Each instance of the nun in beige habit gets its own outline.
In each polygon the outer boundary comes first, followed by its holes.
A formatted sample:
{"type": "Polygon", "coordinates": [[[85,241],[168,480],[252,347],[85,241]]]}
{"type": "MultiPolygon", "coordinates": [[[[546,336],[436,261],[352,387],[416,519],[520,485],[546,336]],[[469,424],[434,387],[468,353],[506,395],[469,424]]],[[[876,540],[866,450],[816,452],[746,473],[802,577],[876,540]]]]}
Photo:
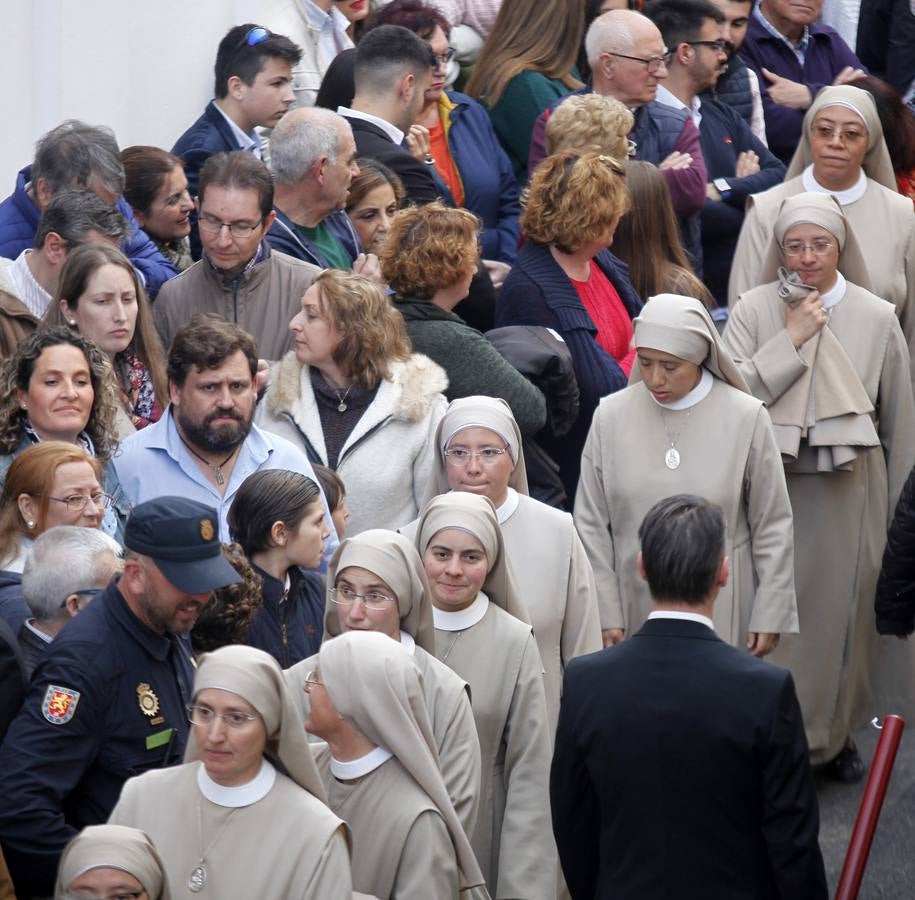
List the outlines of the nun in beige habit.
{"type": "Polygon", "coordinates": [[[145,892],[149,900],[171,900],[165,869],[155,847],[147,835],[138,829],[119,825],[106,824],[86,827],[65,848],[59,864],[55,888],[55,898],[75,896],[92,891],[94,895],[113,893],[127,893],[140,890],[145,892]]]}
{"type": "Polygon", "coordinates": [[[326,740],[331,754],[326,778],[328,802],[333,810],[347,821],[353,840],[353,888],[384,900],[456,900],[463,891],[465,897],[488,898],[480,868],[443,781],[422,686],[422,676],[414,660],[386,636],[380,633],[351,631],[322,644],[317,667],[305,684],[310,695],[309,730],[326,740]]]}
{"type": "Polygon", "coordinates": [[[848,85],[823,87],[805,114],[801,139],[783,183],[747,199],[746,213],[733,260],[729,290],[729,304],[732,308],[738,296],[770,280],[761,271],[782,200],[803,192],[831,194],[837,198],[850,225],[856,233],[866,262],[870,289],[881,298],[894,304],[911,354],[915,346],[915,218],[912,201],[899,193],[873,97],[867,91],[848,85]],[[839,139],[832,116],[840,116],[849,123],[842,126],[844,132],[853,126],[866,131],[866,140],[839,139]],[[827,139],[813,133],[821,128],[833,134],[827,139]],[[838,184],[848,185],[843,189],[834,188],[838,184]]]}
{"type": "Polygon", "coordinates": [[[798,632],[798,620],[793,578],[792,518],[782,465],[768,415],[761,402],[753,397],[720,340],[709,314],[698,300],[664,293],[650,299],[634,322],[637,356],[627,388],[603,399],[595,413],[583,453],[582,474],[575,501],[575,522],[596,574],[602,629],[611,629],[614,642],[639,629],[653,609],[647,583],[637,574],[638,526],[655,502],[675,494],[690,492],[722,507],[727,521],[726,553],[730,560],[731,579],[719,594],[714,613],[715,632],[725,641],[761,656],[771,651],[781,634],[798,632]]]}
{"type": "MultiPolygon", "coordinates": [[[[328,591],[324,620],[324,641],[351,630],[380,631],[399,643],[416,664],[422,676],[422,684],[443,777],[451,800],[466,832],[471,833],[476,820],[480,794],[481,763],[479,742],[467,683],[435,657],[435,639],[430,592],[422,562],[414,546],[406,537],[388,530],[371,529],[342,542],[331,559],[328,571],[328,591]],[[382,594],[392,599],[376,608],[366,606],[365,593],[382,594]],[[339,590],[342,586],[361,595],[348,602],[339,590]]],[[[293,696],[300,702],[304,721],[309,716],[309,696],[304,689],[307,674],[317,666],[318,656],[314,655],[285,671],[286,682],[293,696]]]]}
{"type": "Polygon", "coordinates": [[[526,609],[516,592],[503,547],[503,541],[494,506],[488,498],[456,491],[433,498],[420,515],[416,538],[432,591],[437,656],[469,683],[482,756],[481,807],[471,840],[493,898],[520,900],[556,900],[559,859],[552,834],[548,793],[551,741],[543,682],[543,668],[526,609]]]}
{"type": "Polygon", "coordinates": [[[493,502],[502,532],[506,556],[515,584],[528,612],[544,669],[544,682],[551,739],[557,722],[564,667],[572,658],[602,649],[596,590],[592,568],[574,526],[572,516],[530,497],[520,431],[507,403],[499,398],[475,396],[452,400],[436,431],[436,474],[439,493],[450,490],[481,494],[493,502]],[[481,456],[489,447],[504,451],[491,459],[481,456]]]}
{"type": "Polygon", "coordinates": [[[167,871],[172,898],[204,898],[255,897],[259,900],[323,899],[351,900],[352,888],[345,825],[324,804],[324,788],[311,755],[301,719],[275,660],[261,650],[232,644],[205,655],[198,661],[191,714],[192,725],[183,766],[150,771],[126,782],[109,822],[141,828],[154,841],[167,871]]]}
{"type": "Polygon", "coordinates": [[[847,736],[870,717],[871,679],[877,666],[900,686],[915,683],[911,649],[904,643],[876,636],[873,601],[888,525],[899,494],[915,459],[915,416],[906,343],[892,305],[867,290],[868,271],[847,214],[832,196],[804,192],[782,202],[760,275],[763,284],[741,295],[733,310],[723,339],[754,394],[768,406],[784,465],[794,515],[795,569],[801,631],[783,641],[771,660],[793,671],[814,763],[840,758],[833,773],[843,781],[861,777],[864,771],[847,736]],[[808,243],[820,241],[820,256],[808,243]]]}

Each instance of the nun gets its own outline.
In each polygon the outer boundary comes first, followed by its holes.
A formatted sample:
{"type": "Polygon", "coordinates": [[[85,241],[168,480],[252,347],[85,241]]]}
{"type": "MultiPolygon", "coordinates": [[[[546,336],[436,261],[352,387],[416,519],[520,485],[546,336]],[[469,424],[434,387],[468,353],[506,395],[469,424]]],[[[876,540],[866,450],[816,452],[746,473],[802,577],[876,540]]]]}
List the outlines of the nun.
{"type": "MultiPolygon", "coordinates": [[[[377,631],[396,641],[418,666],[443,779],[455,809],[468,835],[474,827],[479,802],[481,770],[480,748],[467,682],[435,657],[435,640],[430,592],[423,565],[414,545],[402,535],[384,529],[371,529],[343,541],[329,563],[324,622],[324,641],[350,631],[377,631]]],[[[319,658],[315,655],[284,671],[288,688],[300,704],[304,721],[309,716],[309,695],[304,689],[307,674],[314,669],[319,658]]]]}
{"type": "Polygon", "coordinates": [[[635,321],[636,362],[627,388],[602,400],[595,414],[583,453],[582,474],[576,498],[574,520],[595,572],[603,629],[608,629],[613,643],[638,630],[653,608],[646,582],[638,576],[638,526],[655,503],[674,494],[690,492],[722,507],[727,521],[726,551],[732,575],[715,603],[714,626],[719,637],[760,657],[772,652],[781,634],[798,632],[798,619],[793,577],[792,515],[783,470],[769,417],[761,401],[755,399],[723,346],[708,312],[698,300],[666,293],[651,298],[635,321]]]}
{"type": "Polygon", "coordinates": [[[381,633],[352,631],[322,644],[316,669],[309,674],[304,685],[310,696],[308,730],[326,740],[330,756],[326,777],[328,802],[335,813],[347,820],[353,839],[353,887],[383,900],[458,900],[458,896],[488,898],[479,866],[443,781],[418,666],[395,642],[381,633]]]}
{"type": "Polygon", "coordinates": [[[300,718],[276,661],[269,654],[249,646],[230,645],[203,656],[198,662],[189,717],[192,727],[183,766],[150,771],[127,781],[109,822],[143,829],[155,843],[167,871],[172,898],[256,897],[260,900],[326,900],[351,900],[352,890],[346,827],[324,804],[324,791],[300,718]]]}
{"type": "Polygon", "coordinates": [[[526,609],[517,594],[507,562],[495,508],[489,499],[469,493],[453,492],[435,497],[425,506],[418,523],[415,545],[421,554],[431,590],[437,657],[469,683],[482,756],[481,806],[471,841],[492,896],[525,900],[555,900],[559,875],[558,857],[552,833],[548,793],[551,741],[543,682],[543,668],[526,609]]]}
{"type": "Polygon", "coordinates": [[[760,286],[741,295],[731,314],[723,340],[754,394],[768,406],[785,470],[794,519],[795,569],[801,632],[784,640],[771,660],[792,670],[801,704],[813,763],[830,763],[826,771],[839,781],[859,781],[865,771],[848,733],[868,720],[871,678],[894,671],[896,684],[912,684],[915,672],[901,668],[912,655],[907,645],[876,635],[873,602],[889,521],[915,458],[915,416],[907,346],[892,305],[869,291],[869,273],[847,213],[833,196],[804,192],[782,201],[760,275],[760,286]]]}

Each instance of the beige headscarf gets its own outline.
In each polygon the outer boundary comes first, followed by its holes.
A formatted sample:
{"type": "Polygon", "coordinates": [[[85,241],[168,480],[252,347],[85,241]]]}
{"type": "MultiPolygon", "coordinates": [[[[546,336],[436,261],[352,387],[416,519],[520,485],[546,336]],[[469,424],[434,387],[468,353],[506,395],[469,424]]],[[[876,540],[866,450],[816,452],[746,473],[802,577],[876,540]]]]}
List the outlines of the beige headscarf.
{"type": "MultiPolygon", "coordinates": [[[[861,451],[880,444],[871,414],[875,409],[844,349],[827,324],[818,334],[806,342],[798,351],[807,364],[806,372],[768,408],[783,459],[796,461],[802,437],[817,451],[817,471],[848,469],[861,451]]],[[[779,264],[784,262],[781,245],[788,230],[799,224],[817,224],[833,235],[839,246],[838,269],[849,282],[868,289],[870,284],[865,261],[852,229],[833,195],[802,193],[786,199],[781,205],[760,277],[762,284],[772,283],[782,300],[793,307],[808,295],[809,289],[779,264]]]]}
{"type": "Polygon", "coordinates": [[[167,900],[171,898],[164,866],[150,838],[141,830],[120,825],[108,824],[87,827],[66,846],[59,864],[54,896],[63,896],[74,880],[89,870],[102,867],[118,869],[131,875],[139,881],[151,900],[167,900]]]}
{"type": "Polygon", "coordinates": [[[484,428],[495,433],[504,441],[515,464],[508,485],[524,495],[529,494],[522,442],[522,436],[509,406],[503,399],[484,396],[472,396],[454,400],[450,403],[444,416],[439,423],[435,435],[437,491],[443,494],[451,489],[447,478],[444,452],[457,433],[464,429],[475,427],[484,428]]]}
{"type": "Polygon", "coordinates": [[[398,533],[383,529],[371,529],[343,541],[333,555],[328,568],[328,589],[324,620],[324,640],[341,634],[336,606],[330,598],[330,589],[334,586],[338,573],[349,566],[358,566],[371,572],[388,584],[397,597],[401,629],[413,637],[417,645],[431,654],[435,655],[435,639],[430,590],[421,558],[409,539],[398,533]]]}
{"type": "Polygon", "coordinates": [[[486,554],[489,568],[482,590],[490,600],[507,612],[529,625],[530,619],[526,607],[518,595],[505,555],[502,535],[494,505],[488,498],[464,492],[451,492],[435,497],[427,503],[418,521],[416,548],[422,555],[435,534],[444,529],[453,528],[462,530],[474,536],[482,545],[486,554]]]}
{"type": "MultiPolygon", "coordinates": [[[[282,671],[274,658],[260,649],[241,645],[228,645],[203,655],[198,661],[194,684],[194,695],[205,689],[221,689],[237,694],[250,704],[262,717],[267,732],[266,754],[276,761],[290,778],[321,801],[326,802],[324,787],[311,754],[306,734],[302,726],[302,716],[285,683],[282,671]]],[[[200,755],[192,727],[185,754],[185,763],[198,760],[200,755]]]]}
{"type": "Polygon", "coordinates": [[[811,150],[811,134],[813,121],[819,112],[830,106],[841,106],[857,114],[862,120],[868,132],[868,144],[862,167],[867,176],[896,193],[898,188],[890,157],[886,146],[882,127],[873,98],[867,91],[849,85],[825,86],[819,92],[804,116],[801,138],[787,171],[786,180],[801,174],[813,161],[811,150]]]}
{"type": "MultiPolygon", "coordinates": [[[[635,348],[653,349],[707,368],[713,375],[745,393],[751,393],[746,383],[722,342],[715,326],[703,304],[694,298],[671,294],[660,294],[650,298],[634,321],[635,348]]],[[[630,384],[643,381],[637,359],[630,373],[630,384]]]]}
{"type": "Polygon", "coordinates": [[[461,874],[461,890],[483,884],[484,880],[472,848],[454,808],[443,780],[419,671],[414,661],[386,636],[375,632],[349,632],[322,644],[319,656],[321,678],[337,712],[346,718],[371,741],[393,754],[427,795],[442,815],[451,837],[461,874]]]}

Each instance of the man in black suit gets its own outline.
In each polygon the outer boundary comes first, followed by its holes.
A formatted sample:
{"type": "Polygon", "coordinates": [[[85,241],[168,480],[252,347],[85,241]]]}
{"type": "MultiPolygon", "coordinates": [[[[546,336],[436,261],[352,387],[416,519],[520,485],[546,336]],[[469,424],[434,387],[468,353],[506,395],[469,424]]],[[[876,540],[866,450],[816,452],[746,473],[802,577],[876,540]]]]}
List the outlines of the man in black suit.
{"type": "Polygon", "coordinates": [[[572,661],[566,670],[551,776],[553,826],[565,877],[574,900],[597,898],[632,900],[827,900],[827,886],[818,842],[818,810],[801,715],[791,675],[717,639],[711,626],[714,602],[730,571],[724,552],[725,521],[720,508],[700,498],[680,495],[656,503],[640,527],[639,571],[649,584],[655,607],[644,627],[623,644],[572,661]]]}

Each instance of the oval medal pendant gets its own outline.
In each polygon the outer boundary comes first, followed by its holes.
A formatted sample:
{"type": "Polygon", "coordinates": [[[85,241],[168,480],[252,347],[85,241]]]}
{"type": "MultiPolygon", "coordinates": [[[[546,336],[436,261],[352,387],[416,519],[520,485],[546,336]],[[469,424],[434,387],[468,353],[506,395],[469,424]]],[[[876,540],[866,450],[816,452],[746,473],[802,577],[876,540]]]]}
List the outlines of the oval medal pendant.
{"type": "Polygon", "coordinates": [[[201,864],[195,867],[190,874],[188,881],[188,889],[194,893],[200,892],[205,886],[207,878],[207,874],[205,866],[201,864]]]}
{"type": "Polygon", "coordinates": [[[665,457],[665,463],[669,470],[674,470],[678,468],[680,464],[680,455],[677,449],[672,447],[667,450],[665,457]]]}
{"type": "Polygon", "coordinates": [[[347,411],[348,407],[346,403],[341,401],[337,407],[338,412],[342,413],[347,411]]]}

